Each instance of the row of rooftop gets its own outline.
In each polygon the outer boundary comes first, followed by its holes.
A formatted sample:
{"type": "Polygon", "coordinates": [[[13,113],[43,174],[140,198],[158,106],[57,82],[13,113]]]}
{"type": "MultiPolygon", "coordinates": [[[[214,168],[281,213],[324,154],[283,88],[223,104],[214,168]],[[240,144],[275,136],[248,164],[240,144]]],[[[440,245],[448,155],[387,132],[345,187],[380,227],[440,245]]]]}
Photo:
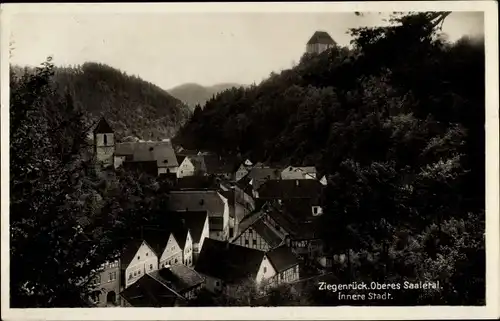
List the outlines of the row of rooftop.
{"type": "Polygon", "coordinates": [[[155,226],[144,226],[137,235],[132,235],[119,251],[117,262],[107,265],[100,275],[101,295],[95,298],[97,305],[116,304],[127,306],[174,306],[187,304],[202,288],[214,293],[234,293],[246,277],[250,278],[263,289],[285,282],[295,282],[301,279],[300,264],[309,258],[326,265],[320,236],[316,232],[317,219],[323,212],[321,205],[321,195],[326,183],[326,177],[319,179],[314,166],[277,168],[260,163],[254,164],[249,160],[236,160],[206,152],[185,150],[181,147],[175,148],[170,141],[153,142],[115,143],[113,130],[102,118],[94,131],[95,151],[98,159],[106,168],[140,168],[153,174],[170,176],[175,183],[168,196],[168,207],[161,213],[151,213],[160,218],[155,226]]]}

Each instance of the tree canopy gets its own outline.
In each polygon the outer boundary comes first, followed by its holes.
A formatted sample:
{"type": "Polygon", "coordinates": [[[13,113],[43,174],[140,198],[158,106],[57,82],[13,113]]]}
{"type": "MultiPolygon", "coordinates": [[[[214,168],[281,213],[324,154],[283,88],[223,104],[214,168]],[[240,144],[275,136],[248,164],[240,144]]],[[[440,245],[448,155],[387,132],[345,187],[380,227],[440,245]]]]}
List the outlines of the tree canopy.
{"type": "Polygon", "coordinates": [[[448,13],[394,13],[389,26],[356,28],[350,31],[353,38],[350,48],[336,47],[319,54],[305,54],[298,65],[278,74],[274,73],[259,85],[229,90],[216,96],[194,114],[173,140],[186,148],[210,150],[221,153],[238,153],[255,160],[307,166],[314,165],[329,178],[324,197],[325,214],[321,218],[323,239],[332,254],[346,254],[347,262],[337,262],[333,268],[343,281],[374,280],[389,282],[439,280],[443,290],[435,292],[401,291],[396,300],[399,304],[483,304],[485,295],[484,208],[485,147],[484,142],[484,46],[481,40],[463,38],[454,43],[447,42],[438,30],[448,13]]]}

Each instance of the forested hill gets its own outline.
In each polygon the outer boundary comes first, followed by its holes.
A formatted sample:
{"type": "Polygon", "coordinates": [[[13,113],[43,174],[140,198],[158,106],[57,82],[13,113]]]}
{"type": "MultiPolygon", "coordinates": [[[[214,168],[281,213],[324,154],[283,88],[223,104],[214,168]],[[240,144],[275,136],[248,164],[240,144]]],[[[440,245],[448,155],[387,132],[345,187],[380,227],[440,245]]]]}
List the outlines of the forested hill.
{"type": "Polygon", "coordinates": [[[224,83],[218,84],[211,86],[206,87],[195,83],[186,83],[173,88],[167,91],[172,95],[185,103],[193,110],[197,104],[202,106],[211,98],[216,94],[232,88],[234,87],[238,88],[243,86],[235,83],[224,83]]]}
{"type": "MultiPolygon", "coordinates": [[[[129,75],[119,70],[104,64],[89,62],[79,66],[67,67],[55,67],[54,81],[59,91],[63,94],[69,93],[73,100],[74,105],[86,112],[89,123],[104,115],[119,137],[134,136],[147,140],[154,140],[172,137],[181,125],[188,119],[190,111],[186,105],[157,86],[138,77],[129,75]]],[[[20,67],[15,67],[16,74],[21,72],[20,67]]]]}
{"type": "Polygon", "coordinates": [[[296,67],[273,75],[257,86],[228,90],[208,101],[204,108],[196,108],[191,119],[179,132],[174,141],[189,149],[213,150],[219,153],[239,153],[255,162],[266,161],[297,165],[314,165],[327,174],[328,184],[323,199],[324,213],[317,228],[331,254],[345,253],[348,262],[333,266],[334,274],[345,283],[356,281],[390,283],[396,284],[408,280],[418,281],[441,280],[442,290],[435,292],[398,292],[398,299],[390,304],[484,304],[485,258],[484,244],[485,164],[485,83],[484,40],[462,39],[451,45],[438,36],[439,27],[449,14],[428,12],[396,17],[391,27],[372,27],[352,30],[352,49],[336,48],[315,56],[305,55],[296,67]]]}
{"type": "Polygon", "coordinates": [[[343,160],[348,157],[364,160],[387,159],[397,153],[411,160],[418,160],[416,153],[422,152],[421,145],[412,145],[416,150],[406,150],[409,142],[428,142],[433,136],[436,140],[447,131],[452,123],[470,127],[470,139],[478,146],[482,146],[484,93],[484,49],[481,41],[463,39],[454,44],[446,43],[435,37],[435,32],[426,30],[419,22],[413,22],[410,29],[369,28],[351,31],[354,37],[353,49],[339,48],[326,51],[319,55],[304,55],[296,67],[271,76],[259,85],[246,88],[232,88],[207,101],[204,107],[195,111],[191,119],[178,134],[174,140],[188,148],[213,150],[219,152],[240,152],[259,161],[273,160],[308,165],[313,164],[331,171],[343,160]],[[423,123],[429,125],[431,132],[424,133],[423,123]],[[396,141],[387,139],[398,136],[402,141],[396,146],[396,141]],[[379,38],[386,31],[391,37],[379,38]],[[425,41],[418,40],[426,32],[425,41]]]}

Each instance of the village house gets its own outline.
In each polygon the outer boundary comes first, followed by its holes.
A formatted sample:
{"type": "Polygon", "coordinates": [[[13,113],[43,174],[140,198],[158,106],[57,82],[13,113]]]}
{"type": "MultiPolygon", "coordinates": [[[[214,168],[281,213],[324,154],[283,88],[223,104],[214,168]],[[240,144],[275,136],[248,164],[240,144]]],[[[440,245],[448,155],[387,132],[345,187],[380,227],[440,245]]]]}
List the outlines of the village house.
{"type": "Polygon", "coordinates": [[[141,275],[141,276],[138,280],[121,292],[120,295],[123,307],[145,307],[149,308],[172,307],[187,306],[187,299],[173,290],[165,284],[161,282],[150,274],[141,275]]]}
{"type": "Polygon", "coordinates": [[[240,180],[249,173],[252,167],[253,167],[253,163],[249,160],[248,159],[243,162],[240,165],[237,169],[235,173],[234,178],[236,182],[240,180]]]}
{"type": "Polygon", "coordinates": [[[228,295],[235,292],[240,285],[248,280],[254,281],[257,286],[263,281],[272,277],[276,274],[272,266],[265,256],[265,252],[221,241],[211,239],[207,239],[205,242],[195,267],[195,270],[205,278],[205,288],[212,293],[224,293],[228,295]]]}
{"type": "Polygon", "coordinates": [[[162,268],[167,265],[174,264],[184,264],[190,267],[193,263],[192,255],[192,239],[189,230],[179,223],[169,219],[170,224],[167,226],[161,226],[164,228],[154,228],[150,227],[143,229],[144,239],[154,250],[158,257],[158,266],[162,268]]]}
{"type": "Polygon", "coordinates": [[[204,157],[201,155],[188,155],[183,158],[182,162],[179,166],[179,169],[177,173],[178,178],[189,176],[201,175],[205,175],[207,171],[204,160],[204,157]]]}
{"type": "Polygon", "coordinates": [[[277,231],[275,227],[270,225],[264,218],[265,212],[261,211],[257,211],[245,217],[241,222],[239,228],[239,234],[234,237],[231,241],[231,243],[263,251],[268,251],[283,244],[285,239],[285,235],[277,231]]]}
{"type": "Polygon", "coordinates": [[[92,284],[95,289],[99,291],[99,293],[91,298],[95,305],[99,307],[115,306],[119,305],[119,299],[118,292],[119,294],[121,289],[120,278],[120,260],[115,260],[113,261],[102,264],[97,275],[93,280],[92,284]]]}
{"type": "Polygon", "coordinates": [[[312,166],[306,167],[299,167],[289,166],[282,170],[281,174],[281,178],[282,180],[286,180],[291,179],[291,180],[300,179],[316,179],[317,171],[316,173],[316,168],[312,166]]]}
{"type": "MultiPolygon", "coordinates": [[[[308,179],[296,179],[292,180],[270,180],[263,183],[255,193],[256,198],[258,198],[259,204],[269,200],[282,200],[299,198],[302,199],[311,199],[317,204],[313,206],[319,206],[320,198],[322,194],[324,187],[319,181],[308,179]]],[[[320,208],[315,208],[315,210],[320,211],[320,208]]]]}
{"type": "Polygon", "coordinates": [[[229,158],[223,158],[219,156],[207,153],[199,153],[196,155],[187,155],[182,158],[182,163],[180,163],[177,175],[178,178],[182,177],[200,175],[208,175],[230,180],[233,178],[233,173],[235,165],[235,161],[229,158]]]}
{"type": "Polygon", "coordinates": [[[122,251],[120,259],[121,263],[120,270],[121,285],[127,288],[135,282],[140,279],[142,275],[146,274],[158,269],[158,256],[150,245],[146,241],[137,239],[129,242],[122,251]]]}
{"type": "Polygon", "coordinates": [[[278,286],[285,283],[291,283],[300,280],[299,265],[299,261],[298,259],[287,246],[283,245],[267,252],[266,255],[276,271],[276,275],[271,278],[270,286],[278,286]]]}
{"type": "Polygon", "coordinates": [[[309,53],[314,53],[319,54],[326,50],[327,50],[336,46],[337,44],[336,43],[327,32],[323,31],[316,31],[306,44],[306,52],[309,53]]]}
{"type": "Polygon", "coordinates": [[[269,225],[274,226],[276,230],[284,235],[286,245],[291,248],[293,252],[307,258],[316,258],[321,255],[323,249],[321,239],[317,231],[319,230],[317,216],[309,203],[310,199],[297,199],[295,200],[288,200],[281,202],[273,202],[266,214],[264,219],[269,225]]]}
{"type": "Polygon", "coordinates": [[[127,169],[136,169],[150,173],[154,175],[171,174],[176,174],[179,166],[177,160],[174,150],[170,141],[168,140],[153,142],[145,142],[141,141],[135,142],[124,142],[120,143],[116,142],[114,132],[105,118],[101,118],[94,130],[94,142],[95,154],[98,161],[102,163],[104,167],[114,166],[114,168],[118,168],[122,166],[127,169]]]}
{"type": "Polygon", "coordinates": [[[210,236],[209,231],[209,224],[207,211],[181,211],[177,212],[171,212],[166,215],[173,216],[177,216],[185,222],[185,226],[189,229],[192,241],[192,257],[193,263],[195,263],[202,247],[204,240],[210,236]]]}
{"type": "Polygon", "coordinates": [[[169,211],[205,211],[208,213],[210,238],[222,240],[227,240],[229,233],[229,207],[228,200],[217,191],[213,190],[189,190],[175,191],[176,190],[170,192],[169,205],[169,211]]]}
{"type": "Polygon", "coordinates": [[[277,285],[286,282],[292,282],[299,278],[298,260],[286,247],[277,249],[267,253],[262,251],[229,243],[208,239],[205,243],[195,268],[195,270],[205,277],[205,288],[214,293],[224,293],[230,296],[237,292],[239,287],[250,281],[260,289],[267,289],[271,286],[277,285]]]}
{"type": "Polygon", "coordinates": [[[149,275],[168,287],[188,300],[196,298],[199,292],[203,287],[204,281],[205,281],[203,277],[193,269],[184,265],[177,264],[173,264],[153,272],[149,275]]]}
{"type": "Polygon", "coordinates": [[[277,168],[266,166],[258,162],[250,171],[250,172],[239,181],[240,186],[245,185],[246,189],[244,190],[251,192],[254,198],[258,197],[258,193],[257,195],[256,192],[260,187],[261,185],[270,180],[279,180],[281,176],[281,171],[277,168]],[[250,188],[247,186],[250,185],[250,188]]]}

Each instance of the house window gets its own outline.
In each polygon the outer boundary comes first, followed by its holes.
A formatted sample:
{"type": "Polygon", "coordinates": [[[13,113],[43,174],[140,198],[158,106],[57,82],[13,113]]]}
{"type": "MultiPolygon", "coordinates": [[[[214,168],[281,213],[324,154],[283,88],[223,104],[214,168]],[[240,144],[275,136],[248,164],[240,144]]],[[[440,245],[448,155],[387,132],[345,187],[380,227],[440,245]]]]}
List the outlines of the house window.
{"type": "Polygon", "coordinates": [[[147,251],[145,255],[148,256],[148,252],[147,251]]]}
{"type": "Polygon", "coordinates": [[[220,285],[219,281],[216,281],[215,284],[217,286],[219,286],[220,285]]]}
{"type": "Polygon", "coordinates": [[[99,275],[97,276],[96,276],[94,280],[94,284],[98,285],[101,284],[101,276],[99,275]]]}
{"type": "Polygon", "coordinates": [[[245,241],[245,245],[249,245],[249,241],[247,238],[245,241]]]}
{"type": "Polygon", "coordinates": [[[103,136],[104,145],[107,145],[107,136],[105,133],[103,136]]]}
{"type": "Polygon", "coordinates": [[[229,237],[233,237],[233,232],[234,232],[232,227],[231,229],[230,227],[229,232],[229,237]]]}
{"type": "Polygon", "coordinates": [[[267,271],[267,267],[264,267],[263,270],[264,273],[268,272],[267,271]]]}
{"type": "Polygon", "coordinates": [[[153,264],[150,264],[150,270],[154,269],[153,268],[153,264]]]}
{"type": "Polygon", "coordinates": [[[131,272],[129,275],[129,280],[132,279],[132,275],[133,276],[131,272]]]}
{"type": "Polygon", "coordinates": [[[139,259],[137,260],[140,260],[140,256],[136,257],[139,259]]]}
{"type": "Polygon", "coordinates": [[[176,263],[178,263],[178,259],[176,257],[175,262],[176,263]]]}
{"type": "Polygon", "coordinates": [[[137,271],[134,271],[133,275],[136,276],[137,276],[137,271]]]}
{"type": "Polygon", "coordinates": [[[253,241],[253,245],[256,246],[257,245],[257,241],[255,238],[253,241]]]}
{"type": "Polygon", "coordinates": [[[318,208],[317,207],[313,207],[313,213],[316,214],[318,213],[318,208]]]}
{"type": "Polygon", "coordinates": [[[140,269],[138,272],[138,275],[142,274],[141,273],[140,269]]]}

